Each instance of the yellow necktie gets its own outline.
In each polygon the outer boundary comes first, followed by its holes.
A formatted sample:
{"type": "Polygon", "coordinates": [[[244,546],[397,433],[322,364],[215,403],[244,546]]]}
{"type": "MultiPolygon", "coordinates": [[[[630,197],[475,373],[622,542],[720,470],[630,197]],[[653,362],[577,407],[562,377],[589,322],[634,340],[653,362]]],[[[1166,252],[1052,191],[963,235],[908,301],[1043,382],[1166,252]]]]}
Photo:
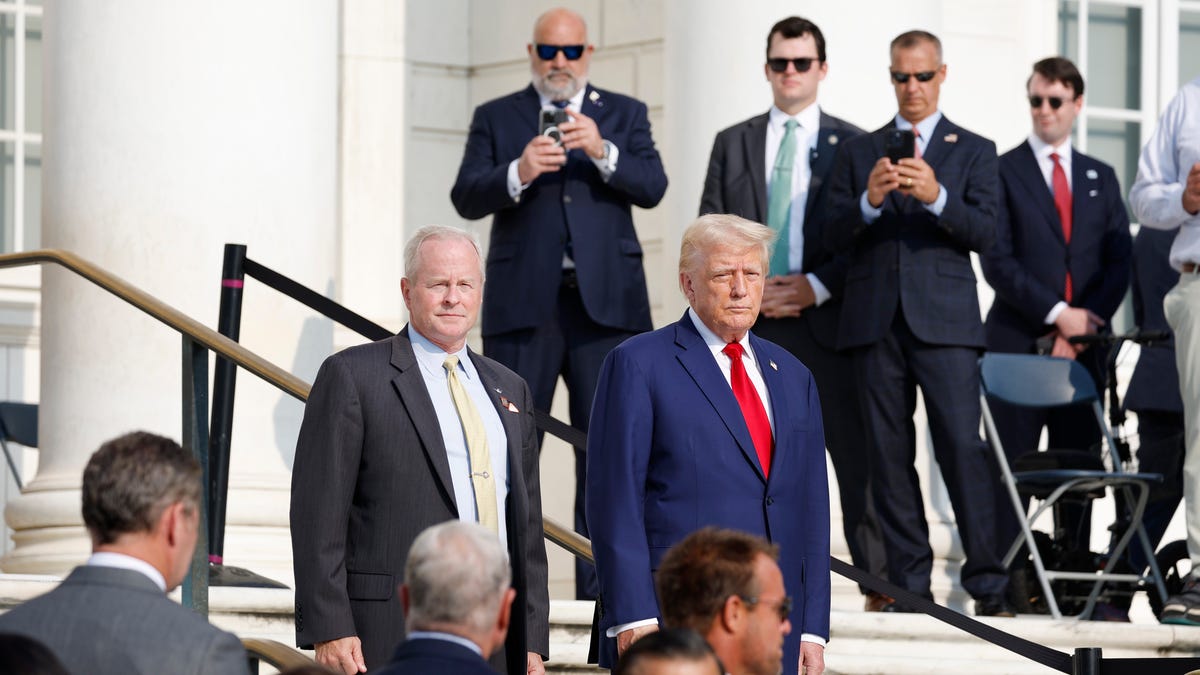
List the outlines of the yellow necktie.
{"type": "Polygon", "coordinates": [[[472,471],[470,475],[475,496],[479,523],[497,533],[499,526],[496,499],[495,477],[492,473],[492,469],[485,428],[478,411],[459,380],[457,374],[459,359],[456,355],[448,355],[443,364],[448,374],[448,386],[462,425],[467,446],[472,471]]]}

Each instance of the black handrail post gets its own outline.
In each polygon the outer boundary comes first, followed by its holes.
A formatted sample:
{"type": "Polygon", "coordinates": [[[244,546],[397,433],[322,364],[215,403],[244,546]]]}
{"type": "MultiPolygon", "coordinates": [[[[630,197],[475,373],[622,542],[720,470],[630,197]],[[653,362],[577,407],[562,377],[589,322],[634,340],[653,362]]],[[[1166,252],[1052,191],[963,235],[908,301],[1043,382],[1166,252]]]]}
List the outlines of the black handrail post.
{"type": "MultiPolygon", "coordinates": [[[[208,351],[188,336],[182,335],[182,443],[185,450],[191,452],[201,466],[204,486],[208,484],[208,431],[205,423],[208,418],[208,351]]],[[[202,498],[198,507],[197,540],[188,575],[184,580],[182,591],[183,604],[205,617],[209,611],[209,572],[207,538],[208,506],[202,498]]]]}
{"type": "Polygon", "coordinates": [[[1101,675],[1102,649],[1097,647],[1082,647],[1075,649],[1072,659],[1072,675],[1101,675]]]}
{"type": "MultiPolygon", "coordinates": [[[[213,403],[209,452],[208,474],[205,484],[208,488],[210,518],[208,532],[208,562],[223,565],[224,533],[228,491],[232,424],[237,368],[234,363],[218,355],[214,368],[213,403]]],[[[239,244],[225,244],[220,296],[220,305],[217,331],[235,342],[239,340],[246,254],[247,246],[239,244]]]]}

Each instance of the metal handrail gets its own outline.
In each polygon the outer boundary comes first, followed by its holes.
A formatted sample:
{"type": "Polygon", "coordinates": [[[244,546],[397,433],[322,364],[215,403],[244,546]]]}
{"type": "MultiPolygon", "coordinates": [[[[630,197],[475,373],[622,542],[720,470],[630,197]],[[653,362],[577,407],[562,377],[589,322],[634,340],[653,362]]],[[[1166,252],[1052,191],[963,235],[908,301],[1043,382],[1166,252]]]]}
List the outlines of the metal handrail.
{"type": "MultiPolygon", "coordinates": [[[[248,657],[254,664],[265,663],[281,671],[288,669],[315,665],[314,661],[306,655],[287,645],[275,640],[259,638],[241,638],[242,645],[246,652],[248,657]]],[[[256,668],[253,672],[257,672],[256,668]]]]}
{"type": "MultiPolygon", "coordinates": [[[[71,252],[59,249],[41,249],[33,251],[0,255],[0,269],[19,267],[35,264],[54,263],[72,271],[212,351],[228,359],[284,392],[303,402],[307,400],[311,385],[212,329],[121,278],[71,252]]],[[[543,516],[545,538],[577,556],[594,563],[589,541],[551,518],[543,516]]]]}

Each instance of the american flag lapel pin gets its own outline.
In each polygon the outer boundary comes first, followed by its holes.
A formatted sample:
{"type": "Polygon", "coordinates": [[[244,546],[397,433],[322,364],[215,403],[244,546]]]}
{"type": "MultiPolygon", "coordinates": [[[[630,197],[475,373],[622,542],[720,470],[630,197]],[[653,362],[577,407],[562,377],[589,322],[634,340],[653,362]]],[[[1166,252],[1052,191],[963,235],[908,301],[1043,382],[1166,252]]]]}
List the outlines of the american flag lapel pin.
{"type": "Polygon", "coordinates": [[[955,133],[951,133],[944,136],[944,141],[948,143],[956,143],[958,139],[958,135],[955,133]]]}
{"type": "Polygon", "coordinates": [[[1086,172],[1086,177],[1091,180],[1098,180],[1098,174],[1096,170],[1092,169],[1088,169],[1086,172]]]}
{"type": "Polygon", "coordinates": [[[778,367],[776,363],[773,361],[769,361],[769,364],[772,369],[778,371],[778,367]]]}
{"type": "Polygon", "coordinates": [[[502,407],[511,412],[515,413],[519,412],[518,408],[510,401],[504,396],[500,396],[500,400],[502,407]]]}

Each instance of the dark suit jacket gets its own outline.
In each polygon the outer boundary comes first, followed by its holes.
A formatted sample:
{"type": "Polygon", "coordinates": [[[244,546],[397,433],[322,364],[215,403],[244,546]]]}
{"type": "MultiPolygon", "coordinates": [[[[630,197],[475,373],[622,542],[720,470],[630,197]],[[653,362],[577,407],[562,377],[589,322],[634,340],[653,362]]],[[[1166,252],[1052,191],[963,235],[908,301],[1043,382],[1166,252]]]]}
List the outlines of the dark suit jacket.
{"type": "Polygon", "coordinates": [[[494,214],[486,266],[487,277],[498,281],[486,286],[482,315],[482,332],[486,336],[537,326],[553,315],[561,278],[563,253],[568,233],[572,244],[580,293],[588,315],[599,325],[639,332],[652,328],[640,246],[632,221],[631,204],[647,209],[659,204],[668,182],[650,132],[646,106],[633,98],[589,87],[581,111],[595,121],[602,136],[618,148],[617,168],[606,184],[583,150],[570,151],[566,165],[560,171],[540,175],[514,203],[507,190],[507,167],[538,133],[539,97],[531,85],[522,91],[483,104],[476,109],[451,197],[458,214],[471,220],[494,214]]]}
{"type": "Polygon", "coordinates": [[[889,330],[896,312],[901,312],[915,336],[926,344],[983,347],[984,341],[974,273],[968,253],[985,249],[994,236],[998,186],[995,143],[958,126],[943,116],[932,134],[923,157],[933,169],[948,198],[940,217],[929,212],[919,201],[894,191],[884,198],[882,215],[870,225],[865,223],[859,206],[868,176],[878,159],[884,156],[884,132],[895,127],[893,122],[874,132],[847,141],[839,152],[830,186],[830,206],[833,222],[825,228],[826,242],[833,250],[850,252],[850,261],[844,293],[844,305],[852,310],[842,313],[839,332],[839,348],[872,345],[889,330]]]}
{"type": "MultiPolygon", "coordinates": [[[[835,348],[847,262],[845,255],[835,255],[824,243],[823,227],[828,212],[817,212],[816,205],[823,204],[828,188],[826,178],[831,172],[839,144],[865,132],[857,127],[821,111],[816,153],[811,159],[811,178],[806,200],[802,272],[815,274],[831,293],[831,298],[820,306],[805,310],[804,315],[809,320],[815,338],[826,348],[835,348]]],[[[767,190],[768,179],[765,168],[766,136],[769,114],[762,114],[734,125],[718,133],[714,142],[700,206],[700,215],[727,212],[765,225],[768,213],[767,190]]]]}
{"type": "MultiPolygon", "coordinates": [[[[357,634],[362,641],[368,669],[385,663],[404,634],[404,616],[396,593],[412,541],[427,527],[459,517],[446,452],[435,412],[405,329],[392,338],[344,350],[327,358],[319,371],[306,406],[297,446],[292,481],[291,524],[296,582],[296,622],[298,646],[306,647],[318,642],[357,634]]],[[[496,406],[508,437],[509,491],[505,514],[516,599],[507,643],[507,658],[524,672],[527,650],[548,656],[548,609],[546,556],[543,538],[537,446],[531,398],[523,380],[496,362],[473,353],[471,359],[496,406]],[[503,396],[520,410],[512,413],[501,402],[503,396]]]]}
{"type": "Polygon", "coordinates": [[[406,641],[398,647],[391,661],[383,669],[370,672],[382,675],[495,675],[495,672],[482,657],[469,649],[457,644],[442,640],[426,638],[406,641]]]}
{"type": "MultiPolygon", "coordinates": [[[[788,594],[795,598],[791,633],[785,641],[784,672],[796,673],[801,633],[829,636],[830,589],[828,487],[821,412],[815,385],[809,371],[787,351],[751,334],[750,343],[768,389],[775,428],[775,446],[769,480],[764,479],[742,412],[708,347],[686,314],[679,322],[625,341],[607,356],[596,393],[588,442],[588,521],[596,563],[602,607],[600,633],[616,625],[660,616],[652,577],[666,551],[694,530],[707,526],[731,528],[762,536],[780,545],[780,564],[788,594]]],[[[601,655],[601,666],[615,653],[611,639],[601,655]]]]}
{"type": "Polygon", "coordinates": [[[1000,195],[995,242],[980,255],[984,276],[997,295],[984,325],[988,350],[1021,353],[1031,352],[1037,339],[1051,330],[1043,321],[1052,307],[1063,298],[1067,270],[1071,272],[1073,289],[1072,306],[1085,308],[1109,322],[1128,289],[1131,263],[1131,242],[1129,222],[1116,175],[1111,167],[1078,151],[1072,151],[1072,238],[1066,245],[1051,191],[1046,184],[1030,145],[1026,141],[999,158],[1000,195]]]}
{"type": "MultiPolygon", "coordinates": [[[[1165,231],[1142,226],[1133,244],[1133,286],[1132,298],[1135,323],[1142,331],[1162,331],[1171,335],[1171,330],[1165,318],[1162,298],[1179,282],[1179,273],[1170,267],[1167,256],[1179,228],[1165,231]]],[[[1125,398],[1125,407],[1135,411],[1155,411],[1184,413],[1178,382],[1173,336],[1166,341],[1142,347],[1125,398]]]]}
{"type": "Polygon", "coordinates": [[[81,566],[74,569],[60,586],[11,610],[0,617],[0,631],[28,636],[46,645],[71,673],[102,675],[226,675],[248,672],[246,655],[237,636],[218,629],[196,613],[170,600],[149,578],[137,571],[96,566],[81,566]]]}

